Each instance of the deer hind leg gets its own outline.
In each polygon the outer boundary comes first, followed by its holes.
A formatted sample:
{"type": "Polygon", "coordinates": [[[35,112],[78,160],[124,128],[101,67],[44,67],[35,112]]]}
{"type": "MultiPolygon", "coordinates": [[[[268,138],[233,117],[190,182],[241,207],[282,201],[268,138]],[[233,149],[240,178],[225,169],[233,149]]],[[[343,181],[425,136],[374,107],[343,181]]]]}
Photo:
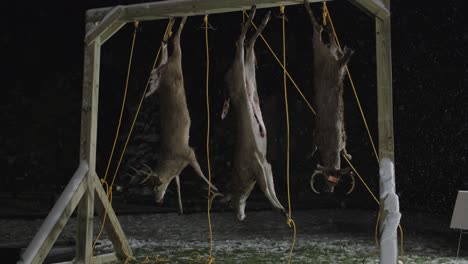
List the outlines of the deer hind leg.
{"type": "Polygon", "coordinates": [[[245,189],[242,190],[238,197],[234,197],[232,202],[234,203],[234,206],[237,211],[237,217],[239,221],[241,221],[245,219],[246,215],[245,213],[246,201],[254,187],[256,182],[254,181],[253,181],[249,183],[248,184],[245,189]]]}
{"type": "Polygon", "coordinates": [[[270,10],[264,17],[261,24],[257,29],[254,34],[249,40],[249,48],[252,49],[253,49],[255,43],[259,36],[262,32],[266,26],[270,18],[271,12],[270,10]]]}
{"type": "MultiPolygon", "coordinates": [[[[248,18],[245,24],[242,26],[241,33],[238,38],[236,42],[236,53],[235,58],[236,56],[235,63],[240,63],[238,64],[244,66],[244,43],[246,35],[246,34],[252,23],[252,20],[255,15],[256,11],[256,7],[254,4],[249,12],[248,17],[248,18]]],[[[229,76],[232,78],[239,78],[236,76],[229,76]]],[[[239,71],[243,72],[243,68],[239,71]]]]}
{"type": "Polygon", "coordinates": [[[201,169],[197,160],[194,152],[193,149],[190,148],[189,158],[189,163],[193,169],[194,169],[198,176],[200,176],[214,191],[218,191],[218,188],[216,187],[208,181],[208,180],[204,175],[201,169]]]}
{"type": "Polygon", "coordinates": [[[255,154],[255,157],[257,165],[256,173],[257,177],[256,178],[260,188],[263,192],[274,208],[284,212],[284,208],[281,204],[277,198],[274,187],[274,182],[271,169],[271,165],[265,161],[263,163],[258,154],[255,154]]]}
{"type": "Polygon", "coordinates": [[[243,25],[240,37],[239,39],[243,41],[245,38],[245,36],[252,23],[252,21],[255,15],[256,11],[256,7],[257,6],[253,5],[250,10],[248,14],[248,18],[245,24],[243,25]]]}
{"type": "Polygon", "coordinates": [[[183,207],[181,195],[180,182],[180,178],[178,174],[175,178],[176,188],[177,188],[178,200],[179,210],[179,214],[182,215],[183,213],[183,207]]]}
{"type": "Polygon", "coordinates": [[[314,40],[315,38],[321,42],[322,41],[321,34],[323,30],[322,26],[318,23],[315,17],[311,8],[310,9],[310,5],[307,0],[304,0],[304,5],[309,16],[309,17],[314,29],[314,40]]]}

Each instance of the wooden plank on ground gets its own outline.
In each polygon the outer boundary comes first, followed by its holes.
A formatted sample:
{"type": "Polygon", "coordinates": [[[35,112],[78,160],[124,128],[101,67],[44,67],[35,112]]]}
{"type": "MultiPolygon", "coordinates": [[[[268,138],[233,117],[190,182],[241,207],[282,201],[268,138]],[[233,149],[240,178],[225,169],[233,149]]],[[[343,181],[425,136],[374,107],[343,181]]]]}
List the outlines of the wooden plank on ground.
{"type": "MultiPolygon", "coordinates": [[[[93,259],[92,263],[95,264],[101,264],[110,263],[118,261],[118,259],[115,253],[108,253],[110,254],[105,254],[97,256],[94,256],[93,259]]],[[[64,262],[54,263],[55,264],[76,264],[76,262],[74,261],[68,261],[64,262]]]]}

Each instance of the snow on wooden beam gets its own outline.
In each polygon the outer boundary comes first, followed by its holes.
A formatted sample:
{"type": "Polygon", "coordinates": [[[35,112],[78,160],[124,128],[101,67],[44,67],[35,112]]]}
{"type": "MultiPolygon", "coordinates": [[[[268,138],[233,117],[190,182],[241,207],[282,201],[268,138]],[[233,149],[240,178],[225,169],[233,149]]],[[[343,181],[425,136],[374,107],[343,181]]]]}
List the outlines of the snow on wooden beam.
{"type": "MultiPolygon", "coordinates": [[[[125,13],[124,20],[126,22],[137,20],[141,21],[150,20],[166,19],[170,17],[189,16],[223,13],[239,11],[248,9],[255,4],[258,9],[276,7],[280,5],[294,5],[303,4],[304,0],[174,0],[170,1],[166,1],[145,3],[123,6],[122,7],[125,13]]],[[[87,22],[100,22],[112,8],[107,7],[103,8],[91,9],[86,12],[86,18],[87,22]]],[[[323,0],[307,0],[310,2],[323,2],[323,0]]]]}
{"type": "Polygon", "coordinates": [[[389,17],[390,15],[390,11],[385,7],[384,3],[380,0],[348,0],[348,1],[362,10],[369,15],[374,17],[374,16],[379,18],[380,19],[385,19],[389,17]]]}
{"type": "Polygon", "coordinates": [[[124,17],[125,9],[121,6],[116,6],[109,10],[104,18],[98,23],[94,29],[88,32],[85,37],[85,43],[89,45],[91,42],[96,40],[100,37],[100,43],[101,45],[107,40],[126,23],[122,21],[123,15],[124,17]]]}

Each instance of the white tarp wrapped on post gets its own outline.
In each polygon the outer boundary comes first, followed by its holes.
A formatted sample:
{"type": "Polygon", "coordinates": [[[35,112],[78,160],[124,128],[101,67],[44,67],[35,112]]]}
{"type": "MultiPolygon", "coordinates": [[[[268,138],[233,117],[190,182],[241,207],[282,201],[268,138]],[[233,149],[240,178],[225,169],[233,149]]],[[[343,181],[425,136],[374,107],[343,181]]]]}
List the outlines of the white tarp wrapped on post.
{"type": "Polygon", "coordinates": [[[380,232],[380,264],[394,264],[398,263],[398,254],[397,231],[401,216],[399,209],[399,199],[395,192],[395,174],[393,162],[387,158],[383,158],[380,162],[380,168],[379,172],[380,176],[380,204],[381,208],[380,213],[381,213],[380,232]]]}

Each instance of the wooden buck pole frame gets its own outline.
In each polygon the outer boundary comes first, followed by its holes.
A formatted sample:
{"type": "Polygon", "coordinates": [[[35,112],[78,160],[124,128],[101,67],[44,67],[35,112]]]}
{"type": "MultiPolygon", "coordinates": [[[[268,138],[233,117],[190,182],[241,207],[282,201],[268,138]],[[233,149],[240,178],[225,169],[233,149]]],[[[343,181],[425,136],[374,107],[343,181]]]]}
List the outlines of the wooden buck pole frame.
{"type": "MultiPolygon", "coordinates": [[[[101,218],[106,212],[108,216],[105,228],[114,246],[115,253],[93,257],[93,263],[104,263],[132,256],[132,252],[113,209],[107,198],[95,171],[99,83],[100,53],[101,46],[128,22],[164,19],[171,17],[200,15],[233,12],[248,9],[254,4],[260,9],[274,7],[281,5],[302,5],[304,0],[173,0],[112,7],[92,9],[86,12],[86,26],[82,110],[81,137],[81,146],[80,157],[82,164],[60,197],[33,240],[24,253],[19,263],[42,263],[74,210],[77,207],[78,222],[75,259],[69,263],[91,263],[92,251],[94,207],[101,218]]],[[[389,0],[347,0],[376,19],[377,58],[379,131],[380,157],[388,157],[393,161],[393,152],[392,87],[390,45],[390,23],[389,0]]],[[[311,2],[321,2],[324,0],[307,0],[311,2]]]]}

